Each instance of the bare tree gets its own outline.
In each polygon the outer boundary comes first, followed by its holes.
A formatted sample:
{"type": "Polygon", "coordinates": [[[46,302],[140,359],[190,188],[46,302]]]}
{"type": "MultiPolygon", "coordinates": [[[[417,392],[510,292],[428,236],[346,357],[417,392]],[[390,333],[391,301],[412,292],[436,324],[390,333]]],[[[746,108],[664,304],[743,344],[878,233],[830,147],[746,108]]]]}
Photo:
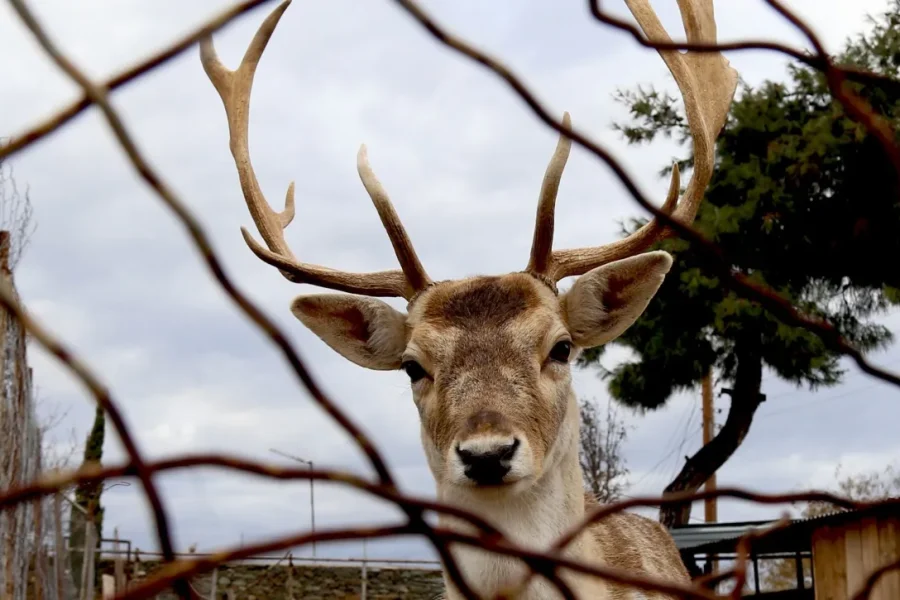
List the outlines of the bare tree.
{"type": "Polygon", "coordinates": [[[53,471],[66,469],[74,467],[73,462],[80,449],[81,444],[77,438],[76,429],[70,425],[61,431],[61,426],[67,421],[69,409],[58,403],[51,404],[46,396],[41,393],[39,386],[33,385],[33,395],[36,413],[38,417],[42,445],[41,456],[42,471],[53,471]]]}
{"type": "MultiPolygon", "coordinates": [[[[0,230],[10,231],[10,239],[8,263],[10,271],[14,271],[24,252],[36,228],[36,223],[32,220],[33,210],[27,185],[23,191],[19,189],[14,176],[12,166],[7,162],[0,161],[0,230]]],[[[4,145],[4,140],[0,138],[0,147],[4,145]]]]}
{"type": "Polygon", "coordinates": [[[627,436],[627,429],[612,402],[608,402],[605,414],[596,402],[583,399],[579,401],[581,420],[580,445],[580,462],[584,474],[585,486],[600,503],[612,502],[621,498],[627,486],[626,478],[629,472],[622,454],[622,446],[627,436]]]}

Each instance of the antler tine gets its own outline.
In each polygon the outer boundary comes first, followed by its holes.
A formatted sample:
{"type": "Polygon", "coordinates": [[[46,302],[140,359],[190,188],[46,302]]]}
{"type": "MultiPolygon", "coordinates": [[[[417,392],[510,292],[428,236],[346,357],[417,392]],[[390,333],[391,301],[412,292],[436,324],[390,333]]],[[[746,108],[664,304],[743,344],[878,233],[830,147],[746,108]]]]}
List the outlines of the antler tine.
{"type": "Polygon", "coordinates": [[[357,161],[357,168],[359,176],[365,188],[369,194],[392,244],[395,254],[410,285],[415,290],[422,290],[429,286],[432,282],[421,263],[407,234],[391,202],[387,193],[377,178],[368,161],[366,145],[362,144],[358,152],[357,161]]]}
{"type": "MultiPolygon", "coordinates": [[[[668,230],[654,218],[627,237],[603,246],[560,250],[553,252],[550,269],[544,274],[555,282],[567,277],[583,274],[599,266],[640,253],[648,248],[668,230]]],[[[674,164],[667,196],[661,210],[666,214],[672,215],[678,203],[680,187],[680,174],[677,164],[674,164]]]]}
{"type": "MultiPolygon", "coordinates": [[[[658,50],[675,80],[683,98],[689,128],[694,144],[694,168],[683,197],[678,203],[679,175],[677,164],[673,171],[667,198],[661,210],[685,224],[692,224],[712,175],[715,155],[715,141],[723,127],[737,87],[737,72],[720,52],[680,52],[676,50],[658,50]]],[[[672,235],[672,230],[663,226],[654,219],[626,238],[600,247],[563,250],[553,252],[543,275],[557,281],[565,277],[582,274],[601,265],[642,252],[658,241],[672,235]]],[[[713,0],[678,0],[679,7],[688,43],[716,44],[717,39],[713,0]]],[[[648,0],[624,0],[648,39],[655,42],[671,43],[671,39],[663,27],[648,0]]]]}
{"type": "Polygon", "coordinates": [[[238,173],[243,194],[250,214],[267,247],[261,246],[244,227],[240,228],[245,241],[259,259],[279,269],[284,277],[295,283],[305,283],[346,292],[374,296],[395,296],[410,299],[429,282],[392,208],[388,209],[389,216],[393,215],[396,225],[389,226],[383,213],[384,207],[373,197],[399,258],[398,239],[406,242],[404,256],[401,260],[402,270],[361,273],[346,272],[298,261],[285,240],[283,232],[295,216],[294,183],[290,183],[286,194],[285,207],[282,212],[275,212],[264,197],[250,159],[248,134],[250,97],[255,73],[260,59],[281,17],[292,1],[285,0],[272,11],[259,27],[236,70],[227,69],[217,56],[211,37],[207,36],[200,41],[200,57],[203,68],[222,100],[228,121],[230,148],[238,173]]]}
{"type": "MultiPolygon", "coordinates": [[[[546,273],[552,258],[552,248],[555,220],[555,206],[561,177],[568,159],[571,147],[571,140],[568,136],[560,134],[557,146],[546,169],[541,188],[538,205],[530,258],[527,267],[527,271],[538,275],[546,273]]],[[[569,113],[565,112],[563,116],[563,125],[569,129],[571,123],[569,113]]]]}

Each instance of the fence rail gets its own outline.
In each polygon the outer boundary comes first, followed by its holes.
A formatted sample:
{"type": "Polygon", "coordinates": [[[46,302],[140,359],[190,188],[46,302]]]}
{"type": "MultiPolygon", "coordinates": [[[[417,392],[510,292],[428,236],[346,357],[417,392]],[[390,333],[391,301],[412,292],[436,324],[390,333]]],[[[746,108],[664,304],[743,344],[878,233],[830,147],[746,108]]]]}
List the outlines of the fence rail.
{"type": "MultiPolygon", "coordinates": [[[[280,350],[287,364],[316,403],[357,441],[379,477],[374,481],[339,471],[284,468],[227,455],[189,455],[148,463],[137,449],[119,414],[117,401],[95,373],[57,337],[26,312],[9,281],[0,281],[7,349],[19,347],[25,331],[79,378],[107,413],[129,456],[123,464],[40,476],[30,416],[4,404],[4,417],[21,423],[10,454],[13,468],[0,472],[1,543],[13,546],[11,553],[5,549],[0,591],[13,600],[24,600],[24,529],[37,527],[38,537],[55,532],[55,548],[60,548],[58,512],[46,511],[47,500],[73,484],[120,478],[138,478],[151,506],[162,558],[168,567],[116,595],[123,600],[150,599],[172,587],[181,598],[198,598],[191,579],[212,572],[223,565],[316,542],[415,535],[427,538],[441,555],[448,575],[467,599],[476,597],[446,550],[450,543],[476,546],[523,560],[531,570],[554,583],[565,597],[574,597],[558,574],[562,570],[579,572],[645,590],[658,590],[676,597],[708,600],[722,596],[699,581],[689,585],[564,558],[559,551],[577,534],[574,528],[552,549],[540,553],[514,544],[472,513],[445,504],[400,493],[377,448],[322,390],[281,330],[236,286],[211,247],[203,225],[144,158],[109,99],[110,92],[154,70],[241,15],[271,2],[266,0],[240,2],[166,48],[103,82],[92,82],[54,43],[22,0],[8,0],[51,60],[83,90],[83,97],[0,146],[0,160],[6,159],[69,123],[73,117],[92,106],[100,111],[137,173],[181,222],[200,258],[238,309],[280,350]],[[176,556],[172,548],[168,514],[150,474],[206,466],[280,480],[325,479],[398,504],[408,517],[394,526],[293,532],[247,547],[237,547],[212,555],[176,556]],[[473,525],[475,533],[465,534],[430,524],[422,516],[428,511],[453,515],[473,525]]],[[[743,297],[757,302],[785,323],[801,326],[817,334],[829,347],[853,359],[865,373],[897,386],[900,376],[870,363],[828,323],[804,314],[772,290],[735,272],[711,241],[655,206],[643,195],[614,156],[585,135],[552,117],[529,85],[498,60],[448,32],[412,0],[394,2],[439,43],[499,77],[545,125],[565,135],[611,167],[638,204],[663,224],[702,249],[707,269],[743,297]]],[[[779,0],[764,1],[804,34],[816,52],[808,54],[777,44],[753,41],[716,45],[650,42],[633,27],[599,9],[599,2],[591,2],[593,17],[607,25],[630,32],[638,44],[654,50],[741,51],[751,49],[781,52],[824,72],[833,95],[879,142],[900,173],[900,153],[893,130],[845,83],[849,80],[880,81],[892,85],[899,83],[880,76],[834,65],[814,33],[779,0]]],[[[869,505],[822,492],[769,495],[724,488],[715,491],[633,499],[605,506],[588,515],[577,531],[608,514],[634,507],[675,505],[711,497],[729,497],[770,504],[819,499],[852,509],[869,505]]],[[[777,527],[747,535],[740,543],[733,569],[717,574],[719,581],[731,583],[730,597],[739,597],[745,587],[750,543],[775,531],[777,527]]],[[[900,557],[868,574],[855,599],[865,599],[879,579],[900,567],[900,557]]],[[[41,559],[41,582],[47,598],[65,598],[61,584],[50,594],[51,584],[60,580],[59,560],[55,571],[41,559]]],[[[4,365],[6,400],[17,398],[29,383],[24,373],[15,372],[16,390],[9,389],[9,361],[4,365]]]]}

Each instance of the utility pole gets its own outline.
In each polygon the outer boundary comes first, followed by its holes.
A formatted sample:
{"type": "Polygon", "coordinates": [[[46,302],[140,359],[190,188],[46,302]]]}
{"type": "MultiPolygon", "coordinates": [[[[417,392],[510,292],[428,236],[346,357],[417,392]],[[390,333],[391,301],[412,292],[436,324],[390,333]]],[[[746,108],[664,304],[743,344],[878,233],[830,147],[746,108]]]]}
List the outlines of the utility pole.
{"type": "MultiPolygon", "coordinates": [[[[705,446],[710,443],[714,435],[714,424],[715,426],[713,399],[712,368],[710,367],[707,371],[702,381],[702,407],[703,429],[703,445],[705,446]]],[[[709,523],[713,523],[717,522],[717,498],[712,497],[705,499],[705,522],[709,523]]],[[[706,491],[714,491],[716,488],[716,475],[714,472],[706,482],[704,487],[706,491]]]]}
{"type": "MultiPolygon", "coordinates": [[[[311,534],[315,535],[315,516],[314,493],[314,479],[309,478],[310,494],[311,529],[311,534]]],[[[275,449],[270,449],[270,452],[274,453],[309,466],[310,471],[314,471],[314,465],[313,461],[305,459],[289,454],[280,451],[275,449]]],[[[312,554],[314,560],[316,557],[316,543],[314,539],[312,542],[312,554]]]]}
{"type": "MultiPolygon", "coordinates": [[[[712,367],[709,367],[702,380],[702,407],[703,429],[703,446],[709,444],[714,435],[715,424],[713,398],[712,367]]],[[[717,497],[707,497],[704,503],[705,523],[717,523],[717,497]]],[[[714,491],[717,485],[715,472],[708,479],[704,486],[705,491],[714,491]]],[[[707,564],[711,573],[718,572],[718,561],[713,557],[709,557],[707,564]]]]}

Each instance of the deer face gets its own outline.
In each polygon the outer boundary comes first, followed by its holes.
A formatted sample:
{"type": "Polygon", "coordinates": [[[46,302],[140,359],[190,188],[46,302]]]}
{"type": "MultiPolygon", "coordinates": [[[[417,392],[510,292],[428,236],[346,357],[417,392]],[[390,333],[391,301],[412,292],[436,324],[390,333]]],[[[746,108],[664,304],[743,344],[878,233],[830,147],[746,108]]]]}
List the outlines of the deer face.
{"type": "Polygon", "coordinates": [[[576,408],[570,380],[570,364],[581,348],[596,346],[614,339],[636,320],[659,287],[672,262],[669,254],[654,251],[597,268],[580,277],[569,291],[560,296],[544,282],[526,272],[437,283],[419,295],[406,316],[378,299],[339,294],[300,296],[292,305],[293,314],[332,348],[360,366],[375,369],[404,369],[410,379],[414,401],[420,415],[422,440],[428,462],[438,484],[483,489],[506,488],[513,491],[525,489],[555,463],[554,449],[577,435],[577,427],[564,427],[565,420],[576,408]]]}
{"type": "Polygon", "coordinates": [[[400,363],[409,375],[422,426],[422,440],[433,474],[440,483],[467,486],[494,486],[524,483],[538,477],[558,434],[569,400],[569,363],[573,349],[571,336],[565,325],[557,298],[547,286],[527,274],[513,274],[501,277],[481,277],[437,285],[419,300],[409,316],[410,338],[400,363]]]}
{"type": "MultiPolygon", "coordinates": [[[[299,297],[291,310],[311,330],[342,356],[364,367],[383,370],[404,369],[409,374],[430,465],[439,483],[473,487],[525,487],[552,466],[555,447],[577,435],[577,419],[565,421],[575,408],[570,383],[570,363],[580,348],[602,345],[618,336],[637,319],[658,289],[672,261],[665,252],[644,252],[672,232],[654,219],[626,238],[597,247],[553,250],[554,214],[558,189],[572,141],[562,134],[544,174],[539,197],[531,253],[525,271],[496,277],[479,277],[435,284],[427,274],[387,194],[369,165],[364,145],[357,156],[357,170],[390,239],[401,269],[369,273],[352,273],[298,261],[285,240],[283,231],[294,218],[294,186],[289,186],[283,211],[276,212],[264,197],[251,164],[248,137],[248,117],[253,79],[263,51],[291,0],[285,0],[262,22],[236,71],[228,69],[218,58],[210,37],[200,40],[200,56],[203,68],[221,98],[228,121],[229,143],[245,200],[264,245],[242,230],[246,242],[255,255],[290,279],[346,293],[299,297]],[[408,315],[394,309],[377,296],[403,297],[409,301],[408,315]],[[577,276],[573,288],[558,296],[555,282],[577,276]]],[[[694,144],[694,170],[681,200],[679,172],[676,164],[662,211],[684,224],[693,222],[712,172],[716,137],[723,126],[736,88],[737,74],[720,53],[684,53],[660,50],[685,100],[685,112],[694,144]]],[[[716,29],[711,0],[679,2],[689,42],[714,43],[716,29]]],[[[644,32],[654,39],[669,39],[647,0],[625,0],[644,32]]],[[[571,126],[567,112],[561,121],[566,129],[571,126]]]]}

